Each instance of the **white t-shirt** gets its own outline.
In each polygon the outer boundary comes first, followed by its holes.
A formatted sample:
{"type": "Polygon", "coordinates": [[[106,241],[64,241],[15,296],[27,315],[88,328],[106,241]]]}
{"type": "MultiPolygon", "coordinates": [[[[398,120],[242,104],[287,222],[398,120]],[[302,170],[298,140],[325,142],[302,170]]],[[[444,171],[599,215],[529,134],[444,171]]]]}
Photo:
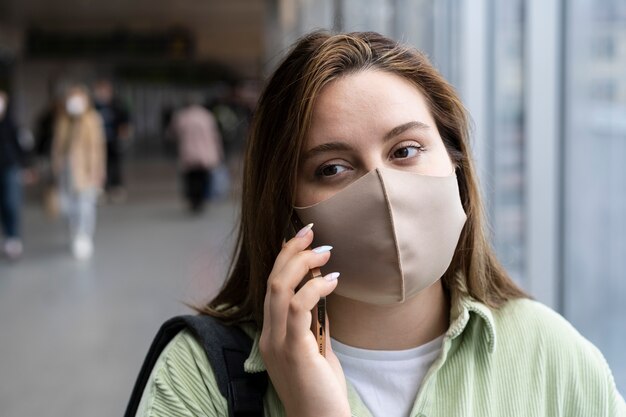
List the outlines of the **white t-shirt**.
{"type": "Polygon", "coordinates": [[[443,335],[419,347],[406,350],[394,351],[370,350],[357,348],[345,345],[331,338],[332,349],[340,361],[346,378],[350,382],[374,417],[407,417],[412,409],[418,390],[425,375],[434,361],[439,355],[444,337],[443,335]]]}

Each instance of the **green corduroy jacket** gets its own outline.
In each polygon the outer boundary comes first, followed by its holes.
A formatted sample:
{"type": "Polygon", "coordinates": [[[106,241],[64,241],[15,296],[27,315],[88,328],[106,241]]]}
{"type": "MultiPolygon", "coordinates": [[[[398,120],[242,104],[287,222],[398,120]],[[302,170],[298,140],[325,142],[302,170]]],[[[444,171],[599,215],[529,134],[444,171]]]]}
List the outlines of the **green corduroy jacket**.
{"type": "MultiPolygon", "coordinates": [[[[616,387],[608,365],[599,350],[578,333],[564,318],[540,303],[526,299],[513,300],[496,310],[470,299],[461,299],[452,310],[450,325],[445,335],[442,350],[423,380],[409,417],[533,417],[626,417],[626,406],[616,387]]],[[[161,354],[144,392],[137,416],[150,417],[206,416],[211,417],[228,417],[227,401],[220,393],[209,363],[202,348],[190,333],[183,331],[175,337],[161,354]]],[[[245,364],[246,372],[259,372],[266,369],[258,348],[259,334],[252,326],[242,326],[254,340],[251,353],[245,364]]],[[[264,401],[266,417],[284,416],[284,408],[270,382],[264,401]]],[[[353,417],[372,417],[357,392],[348,383],[350,410],[353,417]]]]}

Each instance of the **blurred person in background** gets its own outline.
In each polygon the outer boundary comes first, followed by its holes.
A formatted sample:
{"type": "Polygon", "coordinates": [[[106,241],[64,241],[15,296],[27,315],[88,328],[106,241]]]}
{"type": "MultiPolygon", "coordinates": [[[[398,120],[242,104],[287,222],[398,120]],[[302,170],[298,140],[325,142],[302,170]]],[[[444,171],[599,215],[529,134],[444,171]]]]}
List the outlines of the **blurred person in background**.
{"type": "Polygon", "coordinates": [[[171,130],[175,139],[178,143],[178,156],[183,178],[184,196],[192,213],[198,213],[203,210],[206,198],[212,191],[210,187],[212,183],[212,171],[221,166],[223,159],[223,150],[222,141],[215,118],[212,113],[192,99],[189,103],[174,114],[171,124],[171,130]]]}
{"type": "Polygon", "coordinates": [[[78,259],[89,259],[93,251],[93,236],[95,231],[97,198],[105,179],[105,135],[102,120],[96,110],[92,107],[86,88],[82,86],[74,86],[69,88],[65,97],[64,108],[57,117],[52,147],[52,166],[55,179],[60,191],[61,207],[68,221],[72,254],[78,259]]]}
{"type": "Polygon", "coordinates": [[[39,179],[42,187],[43,201],[44,208],[49,217],[57,217],[59,209],[58,191],[54,182],[51,166],[51,154],[55,123],[63,108],[63,97],[51,87],[51,98],[46,106],[38,116],[36,123],[35,136],[35,146],[34,153],[37,160],[39,179]]]}
{"type": "Polygon", "coordinates": [[[242,81],[229,86],[222,94],[207,101],[206,106],[214,115],[217,121],[224,144],[224,151],[226,163],[223,167],[215,172],[214,179],[215,186],[229,192],[231,182],[235,186],[241,183],[241,172],[244,146],[247,138],[255,104],[258,96],[255,91],[242,81]]]}
{"type": "Polygon", "coordinates": [[[48,91],[48,100],[45,106],[37,116],[35,126],[35,147],[34,152],[37,157],[44,160],[49,160],[51,155],[52,143],[55,123],[58,115],[62,110],[63,106],[63,93],[60,88],[57,80],[49,80],[48,91]]]}
{"type": "Polygon", "coordinates": [[[103,122],[106,140],[106,176],[105,189],[108,199],[113,202],[120,202],[124,200],[126,195],[124,186],[123,163],[123,154],[126,142],[130,139],[131,133],[130,118],[128,110],[125,107],[115,96],[113,86],[110,80],[106,79],[101,79],[96,82],[93,89],[95,109],[99,112],[103,122]]]}
{"type": "Polygon", "coordinates": [[[18,131],[13,121],[8,107],[9,103],[9,96],[6,91],[0,90],[0,214],[4,238],[3,250],[8,259],[16,259],[20,257],[23,251],[23,246],[20,233],[21,187],[20,169],[25,163],[25,153],[18,139],[18,131]]]}
{"type": "Polygon", "coordinates": [[[252,119],[252,109],[244,102],[241,92],[242,88],[237,84],[229,87],[222,95],[208,100],[205,106],[215,117],[223,141],[225,158],[230,164],[236,164],[241,158],[251,119],[252,119]]]}
{"type": "Polygon", "coordinates": [[[174,159],[177,157],[177,152],[176,143],[172,129],[172,118],[176,111],[176,106],[171,103],[167,103],[161,108],[160,117],[160,128],[162,133],[161,137],[162,143],[162,149],[166,157],[174,159]]]}

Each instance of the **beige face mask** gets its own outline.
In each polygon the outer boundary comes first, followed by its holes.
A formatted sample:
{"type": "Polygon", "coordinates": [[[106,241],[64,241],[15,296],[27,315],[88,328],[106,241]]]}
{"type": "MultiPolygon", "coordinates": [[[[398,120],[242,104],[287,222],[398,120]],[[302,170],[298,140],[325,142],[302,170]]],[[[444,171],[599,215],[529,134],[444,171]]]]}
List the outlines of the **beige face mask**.
{"type": "Polygon", "coordinates": [[[295,207],[296,214],[304,224],[315,223],[314,245],[333,245],[333,252],[329,262],[323,269],[342,273],[335,293],[344,297],[372,304],[385,305],[403,302],[440,279],[450,264],[466,218],[461,202],[456,176],[440,177],[425,176],[411,172],[382,168],[378,168],[368,173],[328,199],[308,207],[295,207]]]}

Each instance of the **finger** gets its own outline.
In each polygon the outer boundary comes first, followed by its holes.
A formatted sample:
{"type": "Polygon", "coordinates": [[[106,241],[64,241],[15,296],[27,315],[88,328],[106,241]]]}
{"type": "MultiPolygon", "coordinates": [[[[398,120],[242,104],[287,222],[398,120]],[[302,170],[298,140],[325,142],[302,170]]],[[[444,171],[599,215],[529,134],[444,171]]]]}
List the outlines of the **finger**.
{"type": "Polygon", "coordinates": [[[322,267],[329,261],[331,254],[332,246],[324,245],[313,249],[302,251],[291,257],[285,264],[281,270],[269,280],[273,282],[279,282],[278,286],[285,286],[289,289],[295,292],[301,283],[303,278],[308,275],[311,270],[322,267]]]}
{"type": "Polygon", "coordinates": [[[312,317],[311,312],[321,298],[330,294],[337,286],[337,279],[340,273],[334,272],[321,277],[313,279],[307,282],[294,296],[289,303],[289,315],[287,321],[287,337],[291,340],[295,340],[300,339],[304,336],[309,338],[312,317]]]}
{"type": "Polygon", "coordinates": [[[269,332],[270,314],[270,303],[271,284],[279,271],[281,270],[286,262],[297,253],[307,248],[311,243],[313,239],[313,233],[310,231],[314,224],[310,223],[298,231],[294,237],[290,241],[282,240],[281,249],[275,261],[267,283],[266,295],[264,301],[264,311],[263,332],[269,332]]]}
{"type": "Polygon", "coordinates": [[[297,253],[306,249],[311,245],[314,235],[312,231],[313,224],[311,223],[304,227],[291,239],[283,243],[282,248],[277,257],[274,263],[273,270],[280,271],[286,262],[297,253]]]}
{"type": "Polygon", "coordinates": [[[284,238],[281,245],[281,250],[274,263],[273,268],[267,283],[266,295],[264,301],[264,312],[263,331],[269,330],[270,316],[270,297],[271,283],[276,275],[283,267],[286,261],[297,253],[298,249],[303,250],[307,248],[311,243],[314,235],[311,233],[312,223],[310,223],[298,231],[295,237],[288,242],[284,238]]]}
{"type": "Polygon", "coordinates": [[[320,267],[327,263],[330,257],[330,251],[331,247],[323,247],[326,251],[315,252],[315,250],[304,251],[291,258],[288,264],[277,274],[271,277],[268,283],[267,298],[268,314],[265,319],[269,319],[272,327],[271,332],[274,337],[280,338],[284,336],[286,329],[286,323],[290,301],[294,296],[296,286],[306,277],[310,269],[320,267]]]}

